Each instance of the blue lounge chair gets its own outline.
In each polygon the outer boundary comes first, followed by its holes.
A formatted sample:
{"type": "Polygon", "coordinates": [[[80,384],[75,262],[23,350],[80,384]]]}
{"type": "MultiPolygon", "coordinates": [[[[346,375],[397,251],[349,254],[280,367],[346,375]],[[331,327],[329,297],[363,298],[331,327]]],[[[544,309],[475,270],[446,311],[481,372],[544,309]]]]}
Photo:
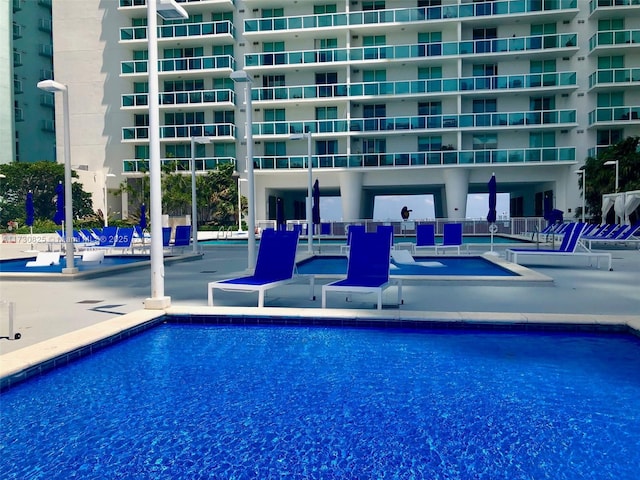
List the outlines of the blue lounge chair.
{"type": "Polygon", "coordinates": [[[392,225],[379,225],[375,228],[377,232],[388,236],[390,239],[391,248],[393,249],[394,247],[394,229],[392,225]]]}
{"type": "Polygon", "coordinates": [[[640,222],[638,222],[633,225],[619,229],[614,233],[605,238],[595,238],[589,237],[585,238],[581,238],[581,242],[587,245],[590,250],[593,245],[612,243],[623,244],[627,245],[635,243],[640,243],[640,238],[635,238],[635,234],[640,233],[640,222]]]}
{"type": "Polygon", "coordinates": [[[119,227],[116,234],[116,238],[112,249],[121,251],[123,254],[127,249],[131,249],[131,253],[133,253],[132,245],[133,239],[133,227],[119,227]]]}
{"type": "Polygon", "coordinates": [[[450,223],[444,224],[443,231],[443,241],[442,245],[436,245],[435,250],[437,255],[439,249],[444,249],[455,248],[459,256],[460,252],[460,248],[463,242],[462,225],[461,223],[450,223]]]}
{"type": "MultiPolygon", "coordinates": [[[[326,308],[326,296],[328,292],[343,292],[348,294],[357,293],[375,293],[377,297],[377,310],[382,309],[382,293],[390,284],[389,274],[391,245],[387,234],[381,233],[373,233],[357,232],[352,235],[350,252],[346,278],[323,286],[322,291],[322,308],[326,308]]],[[[401,303],[402,283],[398,280],[398,304],[401,303]]]]}
{"type": "Polygon", "coordinates": [[[109,226],[103,228],[99,233],[99,241],[96,247],[104,248],[108,248],[113,247],[117,238],[117,232],[118,228],[114,226],[109,226]]]}
{"type": "Polygon", "coordinates": [[[341,245],[341,253],[349,253],[352,237],[356,232],[364,233],[366,231],[364,225],[354,225],[356,224],[347,226],[347,241],[346,245],[341,245]]]}
{"type": "Polygon", "coordinates": [[[436,245],[435,234],[435,226],[432,224],[418,224],[416,228],[416,239],[415,252],[419,249],[435,249],[436,245]]]}
{"type": "Polygon", "coordinates": [[[162,227],[162,233],[163,247],[170,247],[171,235],[172,231],[171,227],[162,227]]]}
{"type": "MultiPolygon", "coordinates": [[[[173,247],[182,247],[182,248],[190,246],[191,236],[191,226],[187,225],[179,225],[176,226],[174,242],[173,247]]],[[[194,243],[196,240],[194,237],[194,243]]]]}
{"type": "Polygon", "coordinates": [[[533,250],[529,249],[509,249],[505,250],[507,260],[518,264],[518,258],[534,256],[552,256],[585,257],[589,259],[595,259],[599,268],[599,258],[608,258],[608,268],[612,271],[612,257],[610,253],[593,252],[584,245],[580,243],[579,239],[585,227],[585,223],[574,223],[567,228],[561,244],[558,250],[546,249],[533,250]],[[586,251],[576,251],[580,245],[586,251]]]}
{"type": "Polygon", "coordinates": [[[296,231],[277,231],[266,228],[262,233],[254,275],[208,283],[208,305],[213,306],[213,293],[214,289],[248,292],[258,292],[258,307],[263,307],[266,290],[292,282],[294,273],[296,252],[299,235],[296,231]]]}

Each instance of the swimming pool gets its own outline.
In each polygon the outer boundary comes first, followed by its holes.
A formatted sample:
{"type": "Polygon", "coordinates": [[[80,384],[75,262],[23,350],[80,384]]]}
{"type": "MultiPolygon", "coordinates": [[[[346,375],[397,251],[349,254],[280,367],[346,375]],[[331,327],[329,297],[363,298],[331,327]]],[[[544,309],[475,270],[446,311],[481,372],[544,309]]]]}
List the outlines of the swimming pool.
{"type": "Polygon", "coordinates": [[[561,478],[635,479],[640,458],[640,339],[631,336],[569,333],[359,329],[317,327],[177,325],[159,326],[74,363],[14,387],[2,394],[2,413],[0,477],[5,478],[402,478],[478,478],[482,479],[561,478]]]}

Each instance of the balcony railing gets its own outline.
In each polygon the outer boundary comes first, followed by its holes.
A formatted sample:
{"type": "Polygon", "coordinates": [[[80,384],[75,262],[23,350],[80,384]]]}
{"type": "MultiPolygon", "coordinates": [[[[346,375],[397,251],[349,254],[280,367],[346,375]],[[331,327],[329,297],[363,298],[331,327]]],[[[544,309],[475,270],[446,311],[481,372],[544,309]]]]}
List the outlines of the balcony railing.
{"type": "Polygon", "coordinates": [[[347,120],[327,120],[280,122],[265,122],[253,124],[253,135],[287,135],[306,132],[317,133],[376,132],[390,133],[395,132],[403,133],[409,130],[446,129],[484,128],[489,127],[493,128],[521,126],[546,126],[550,125],[563,126],[572,126],[576,121],[576,110],[550,110],[546,111],[531,111],[500,113],[474,113],[455,115],[451,114],[393,117],[359,118],[347,120]]]}
{"type": "Polygon", "coordinates": [[[604,122],[608,123],[611,122],[628,122],[637,123],[640,119],[640,106],[635,106],[633,107],[608,107],[598,108],[590,112],[589,113],[589,125],[604,122]]]}
{"type": "Polygon", "coordinates": [[[590,13],[593,13],[596,9],[601,8],[614,7],[636,5],[640,5],[640,0],[590,0],[589,4],[590,6],[590,13]]]}
{"type": "MultiPolygon", "coordinates": [[[[353,154],[349,155],[323,155],[313,156],[312,160],[313,168],[348,168],[413,167],[461,165],[474,165],[516,163],[575,162],[575,147],[553,147],[551,148],[537,148],[493,150],[442,151],[424,152],[388,153],[353,154]]],[[[306,156],[263,156],[254,158],[256,168],[265,170],[280,169],[290,170],[306,168],[306,156]]]]}
{"type": "Polygon", "coordinates": [[[265,53],[245,54],[245,67],[252,67],[282,65],[291,65],[380,60],[396,60],[419,59],[427,57],[455,56],[518,52],[530,52],[548,49],[573,48],[577,47],[577,34],[573,33],[559,34],[493,39],[471,40],[467,41],[385,46],[345,48],[265,53]]]}
{"type": "Polygon", "coordinates": [[[589,40],[589,51],[593,50],[598,47],[617,46],[631,44],[640,44],[640,30],[616,30],[614,31],[601,31],[592,36],[589,40]]]}
{"type": "MultiPolygon", "coordinates": [[[[232,56],[224,55],[219,56],[189,57],[166,59],[162,59],[158,61],[158,66],[159,73],[210,70],[224,69],[235,70],[235,61],[232,56]]],[[[140,60],[136,61],[125,61],[121,62],[121,74],[125,75],[140,74],[147,73],[147,60],[140,60]]]]}
{"type": "Polygon", "coordinates": [[[360,25],[383,25],[391,23],[406,23],[448,19],[454,20],[492,15],[501,15],[532,12],[565,10],[577,8],[577,0],[558,0],[554,2],[544,1],[512,0],[490,2],[413,8],[379,10],[302,16],[249,19],[245,20],[245,33],[306,29],[346,27],[352,27],[360,25]]]}
{"type": "MultiPolygon", "coordinates": [[[[224,140],[235,139],[236,129],[235,124],[225,123],[219,123],[215,124],[194,124],[186,125],[160,126],[160,139],[177,139],[182,138],[187,139],[194,136],[203,136],[228,137],[224,140]]],[[[148,126],[141,126],[139,127],[126,127],[122,128],[122,141],[133,140],[148,140],[148,126]]]]}
{"type": "Polygon", "coordinates": [[[332,98],[343,97],[418,95],[429,93],[435,93],[490,90],[513,90],[557,86],[568,87],[577,85],[576,72],[558,72],[554,73],[495,76],[488,76],[385,82],[370,82],[362,83],[272,87],[256,88],[252,90],[252,99],[258,101],[332,98]]]}
{"type": "MultiPolygon", "coordinates": [[[[200,37],[215,35],[226,35],[235,36],[235,30],[231,22],[227,21],[221,21],[217,22],[207,22],[187,24],[183,24],[163,25],[158,27],[158,39],[167,38],[200,37]]],[[[139,27],[124,27],[120,29],[120,40],[125,41],[146,40],[147,36],[147,26],[141,26],[139,27]]]]}
{"type": "MultiPolygon", "coordinates": [[[[235,100],[235,94],[233,90],[225,89],[219,90],[190,91],[172,92],[166,92],[160,93],[159,98],[160,106],[171,105],[195,105],[219,103],[229,103],[233,104],[235,100]]],[[[125,94],[121,96],[122,100],[121,103],[122,107],[144,107],[148,106],[148,94],[125,94]]]]}
{"type": "Polygon", "coordinates": [[[616,84],[634,82],[640,82],[640,68],[626,68],[624,69],[608,69],[598,70],[589,76],[589,89],[603,84],[616,84]]]}
{"type": "MultiPolygon", "coordinates": [[[[195,169],[200,172],[213,171],[217,170],[220,166],[230,164],[235,166],[236,162],[234,157],[204,157],[195,159],[195,169]]],[[[164,158],[160,160],[163,167],[178,172],[190,172],[190,158],[164,158]]],[[[129,159],[123,161],[123,173],[145,173],[149,171],[149,163],[148,159],[129,159]]]]}

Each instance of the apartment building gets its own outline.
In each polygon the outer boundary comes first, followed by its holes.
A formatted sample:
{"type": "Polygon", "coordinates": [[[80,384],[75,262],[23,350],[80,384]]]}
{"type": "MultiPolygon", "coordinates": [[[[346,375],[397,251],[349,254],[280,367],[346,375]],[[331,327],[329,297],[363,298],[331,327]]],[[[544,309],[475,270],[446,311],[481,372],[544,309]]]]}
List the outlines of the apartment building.
{"type": "Polygon", "coordinates": [[[0,31],[4,41],[0,42],[0,135],[0,163],[19,162],[52,161],[56,159],[54,100],[53,94],[37,90],[37,81],[53,78],[52,9],[52,0],[0,0],[0,31]]]}
{"type": "MultiPolygon", "coordinates": [[[[444,0],[177,0],[189,15],[189,20],[158,20],[161,161],[180,171],[189,172],[191,136],[212,136],[211,144],[196,144],[196,168],[199,174],[232,162],[241,176],[246,175],[246,120],[245,85],[231,80],[230,73],[243,69],[251,79],[252,129],[257,219],[275,219],[276,197],[283,200],[287,219],[304,218],[308,179],[307,142],[295,140],[304,134],[311,135],[313,176],[319,180],[323,196],[341,196],[343,220],[370,218],[377,195],[433,194],[437,217],[464,218],[467,194],[487,191],[487,182],[495,172],[500,192],[510,193],[512,216],[541,216],[545,195],[570,216],[581,203],[577,170],[589,155],[628,136],[640,134],[640,0],[504,0],[500,1],[444,0]]],[[[72,158],[97,208],[104,203],[104,192],[125,180],[136,184],[149,168],[146,4],[144,0],[67,0],[53,3],[56,80],[69,86],[72,158]]],[[[109,195],[110,210],[127,214],[128,199],[109,195]]]]}

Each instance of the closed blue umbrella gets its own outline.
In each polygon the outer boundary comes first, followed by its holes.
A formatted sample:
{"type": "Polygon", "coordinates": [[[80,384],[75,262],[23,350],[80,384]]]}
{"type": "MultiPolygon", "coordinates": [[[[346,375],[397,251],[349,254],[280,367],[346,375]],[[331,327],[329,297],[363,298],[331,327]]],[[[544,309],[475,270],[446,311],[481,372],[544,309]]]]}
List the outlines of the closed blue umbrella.
{"type": "Polygon", "coordinates": [[[64,208],[64,188],[61,181],[59,182],[56,188],[56,211],[53,219],[56,224],[61,225],[64,221],[65,217],[64,208]]]}
{"type": "Polygon", "coordinates": [[[285,229],[285,224],[284,207],[283,202],[281,198],[277,198],[276,205],[276,230],[280,231],[285,229]]]}
{"type": "Polygon", "coordinates": [[[544,219],[548,221],[548,225],[549,224],[553,223],[553,203],[552,199],[550,195],[546,195],[544,196],[543,207],[543,215],[544,219]]]}
{"type": "Polygon", "coordinates": [[[143,202],[140,207],[140,219],[139,224],[141,228],[143,230],[147,228],[146,210],[146,206],[143,202]]]}
{"type": "Polygon", "coordinates": [[[34,223],[34,213],[33,194],[31,190],[27,193],[25,206],[26,212],[26,218],[25,222],[27,226],[32,227],[34,223]]]}
{"type": "Polygon", "coordinates": [[[313,199],[312,214],[312,221],[314,225],[319,225],[321,221],[320,212],[320,197],[319,182],[316,178],[313,188],[312,195],[313,199]]]}
{"type": "Polygon", "coordinates": [[[489,211],[487,217],[487,222],[491,223],[495,223],[497,218],[497,213],[496,209],[497,205],[497,185],[495,175],[494,173],[488,183],[489,197],[488,204],[489,202],[489,211]]]}

